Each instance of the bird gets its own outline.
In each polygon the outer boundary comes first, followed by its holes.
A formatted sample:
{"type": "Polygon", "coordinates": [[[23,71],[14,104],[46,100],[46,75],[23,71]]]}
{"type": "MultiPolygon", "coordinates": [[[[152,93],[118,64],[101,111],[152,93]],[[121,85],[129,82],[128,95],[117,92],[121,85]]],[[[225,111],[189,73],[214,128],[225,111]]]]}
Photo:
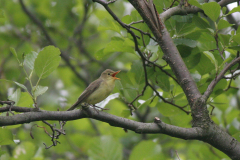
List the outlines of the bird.
{"type": "Polygon", "coordinates": [[[95,106],[95,104],[100,102],[107,98],[113,90],[115,86],[115,80],[121,80],[115,76],[121,71],[116,71],[116,72],[110,69],[106,69],[106,70],[102,72],[100,77],[96,80],[89,84],[89,85],[82,93],[78,99],[77,102],[72,105],[67,111],[73,110],[79,106],[84,102],[90,105],[95,106]]]}

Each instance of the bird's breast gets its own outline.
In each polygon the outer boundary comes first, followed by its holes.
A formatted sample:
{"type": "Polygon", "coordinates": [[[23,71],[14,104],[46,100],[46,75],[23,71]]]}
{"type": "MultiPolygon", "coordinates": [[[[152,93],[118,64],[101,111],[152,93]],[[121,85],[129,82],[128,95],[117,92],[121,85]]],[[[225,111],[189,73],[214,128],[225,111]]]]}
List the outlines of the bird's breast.
{"type": "Polygon", "coordinates": [[[114,80],[112,81],[104,81],[100,84],[99,88],[94,91],[86,100],[87,103],[89,104],[93,104],[93,105],[100,102],[108,97],[110,93],[111,93],[115,86],[115,82],[114,80]]]}

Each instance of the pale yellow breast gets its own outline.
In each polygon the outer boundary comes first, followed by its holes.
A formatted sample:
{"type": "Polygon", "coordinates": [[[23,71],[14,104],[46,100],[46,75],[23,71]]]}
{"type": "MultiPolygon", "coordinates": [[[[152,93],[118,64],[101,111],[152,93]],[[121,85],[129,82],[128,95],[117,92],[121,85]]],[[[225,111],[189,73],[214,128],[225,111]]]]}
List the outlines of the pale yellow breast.
{"type": "Polygon", "coordinates": [[[115,86],[115,79],[109,79],[111,80],[106,80],[102,82],[98,89],[93,92],[85,101],[86,102],[89,104],[93,104],[93,105],[102,101],[108,97],[114,88],[115,86]]]}

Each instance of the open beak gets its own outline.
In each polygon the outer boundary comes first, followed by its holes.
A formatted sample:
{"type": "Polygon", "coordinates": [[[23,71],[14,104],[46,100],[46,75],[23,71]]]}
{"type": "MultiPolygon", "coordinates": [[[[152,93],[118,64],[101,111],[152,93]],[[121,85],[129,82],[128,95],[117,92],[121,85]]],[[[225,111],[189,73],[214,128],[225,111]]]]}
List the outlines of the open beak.
{"type": "Polygon", "coordinates": [[[112,74],[112,76],[115,80],[116,79],[120,80],[120,78],[114,77],[122,70],[118,71],[112,74]]]}

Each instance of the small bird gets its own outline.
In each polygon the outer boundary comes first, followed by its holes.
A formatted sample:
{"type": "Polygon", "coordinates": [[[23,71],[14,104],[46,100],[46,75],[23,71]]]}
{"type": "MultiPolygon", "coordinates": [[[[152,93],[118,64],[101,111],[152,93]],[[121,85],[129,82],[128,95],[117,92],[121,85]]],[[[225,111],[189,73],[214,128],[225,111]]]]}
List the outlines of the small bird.
{"type": "Polygon", "coordinates": [[[115,80],[120,80],[120,78],[115,77],[120,71],[115,72],[110,69],[106,69],[97,80],[93,81],[83,92],[78,99],[78,101],[70,107],[67,111],[73,110],[84,102],[88,104],[95,105],[95,104],[100,102],[107,98],[114,88],[115,86],[115,80]]]}

